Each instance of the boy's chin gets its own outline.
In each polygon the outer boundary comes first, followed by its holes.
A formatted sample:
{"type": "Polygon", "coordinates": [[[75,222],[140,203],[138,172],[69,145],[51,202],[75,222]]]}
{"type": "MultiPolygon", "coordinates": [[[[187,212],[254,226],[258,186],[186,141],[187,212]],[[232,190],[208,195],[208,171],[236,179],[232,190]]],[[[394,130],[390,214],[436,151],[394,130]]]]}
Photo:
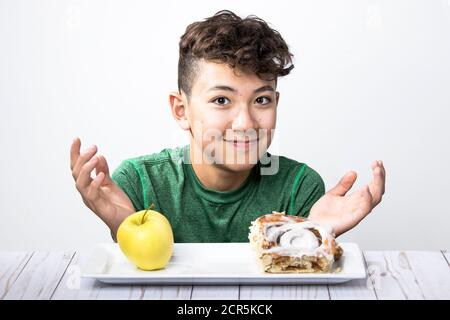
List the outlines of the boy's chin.
{"type": "Polygon", "coordinates": [[[216,166],[222,169],[230,172],[237,173],[248,171],[252,169],[256,164],[254,163],[246,163],[242,164],[234,163],[226,163],[224,164],[216,164],[216,166]]]}

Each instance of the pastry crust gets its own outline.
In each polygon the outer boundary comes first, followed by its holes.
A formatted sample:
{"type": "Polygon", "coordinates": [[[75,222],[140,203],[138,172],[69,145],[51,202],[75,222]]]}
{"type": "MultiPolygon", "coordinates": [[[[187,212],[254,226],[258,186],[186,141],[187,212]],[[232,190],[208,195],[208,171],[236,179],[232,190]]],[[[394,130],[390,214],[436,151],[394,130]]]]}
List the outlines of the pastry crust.
{"type": "Polygon", "coordinates": [[[273,212],[272,214],[264,215],[253,221],[250,227],[249,240],[252,247],[256,252],[261,265],[264,271],[270,273],[318,273],[331,272],[334,261],[338,260],[342,256],[343,252],[342,248],[336,243],[334,234],[331,228],[327,227],[297,216],[291,216],[281,212],[273,212]]]}

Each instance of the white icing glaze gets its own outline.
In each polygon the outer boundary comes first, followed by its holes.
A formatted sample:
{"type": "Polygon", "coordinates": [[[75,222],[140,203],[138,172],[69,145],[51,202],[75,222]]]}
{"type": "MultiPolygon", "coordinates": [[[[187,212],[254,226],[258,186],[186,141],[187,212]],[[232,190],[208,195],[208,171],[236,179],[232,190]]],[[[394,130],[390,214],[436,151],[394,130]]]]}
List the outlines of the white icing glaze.
{"type": "MultiPolygon", "coordinates": [[[[331,244],[334,239],[334,234],[332,228],[318,224],[312,221],[306,220],[302,222],[297,222],[287,216],[282,216],[280,221],[263,223],[263,231],[264,239],[277,245],[269,249],[262,249],[259,254],[270,253],[275,253],[280,255],[297,256],[324,256],[329,260],[334,260],[334,256],[331,252],[331,244]],[[315,234],[310,230],[315,229],[321,236],[321,244],[315,234]]],[[[249,238],[258,239],[260,225],[259,218],[251,224],[249,238]]]]}
{"type": "Polygon", "coordinates": [[[300,248],[309,250],[313,250],[319,246],[319,242],[315,234],[311,232],[311,231],[307,229],[297,228],[293,228],[281,235],[279,243],[279,246],[284,247],[300,248]]]}

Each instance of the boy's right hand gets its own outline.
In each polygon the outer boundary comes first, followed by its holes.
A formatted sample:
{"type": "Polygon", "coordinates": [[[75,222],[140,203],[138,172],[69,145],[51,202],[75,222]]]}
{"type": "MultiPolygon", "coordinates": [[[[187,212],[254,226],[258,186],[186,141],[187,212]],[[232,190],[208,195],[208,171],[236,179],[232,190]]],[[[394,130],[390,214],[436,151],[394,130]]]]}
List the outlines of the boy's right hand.
{"type": "Polygon", "coordinates": [[[124,191],[114,183],[110,176],[108,165],[105,158],[101,155],[96,155],[97,151],[95,144],[80,154],[81,142],[79,138],[75,138],[72,144],[70,152],[70,166],[76,187],[87,207],[93,211],[97,216],[107,224],[114,239],[120,224],[127,216],[135,212],[134,206],[124,191]],[[92,180],[91,173],[95,167],[96,177],[92,180]]]}

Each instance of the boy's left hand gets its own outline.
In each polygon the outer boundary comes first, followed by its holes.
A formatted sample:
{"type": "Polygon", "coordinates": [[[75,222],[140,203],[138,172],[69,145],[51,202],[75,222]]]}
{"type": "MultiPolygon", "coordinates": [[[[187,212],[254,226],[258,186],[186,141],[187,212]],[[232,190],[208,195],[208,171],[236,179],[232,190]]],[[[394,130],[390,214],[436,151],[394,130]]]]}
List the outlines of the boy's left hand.
{"type": "Polygon", "coordinates": [[[350,195],[346,195],[353,185],[358,175],[353,171],[348,172],[339,182],[334,188],[330,190],[315,203],[310,211],[309,218],[310,220],[329,225],[334,229],[336,236],[340,235],[354,227],[371,212],[374,207],[380,203],[385,190],[385,179],[386,173],[382,161],[376,161],[372,162],[373,179],[371,183],[350,195]]]}

